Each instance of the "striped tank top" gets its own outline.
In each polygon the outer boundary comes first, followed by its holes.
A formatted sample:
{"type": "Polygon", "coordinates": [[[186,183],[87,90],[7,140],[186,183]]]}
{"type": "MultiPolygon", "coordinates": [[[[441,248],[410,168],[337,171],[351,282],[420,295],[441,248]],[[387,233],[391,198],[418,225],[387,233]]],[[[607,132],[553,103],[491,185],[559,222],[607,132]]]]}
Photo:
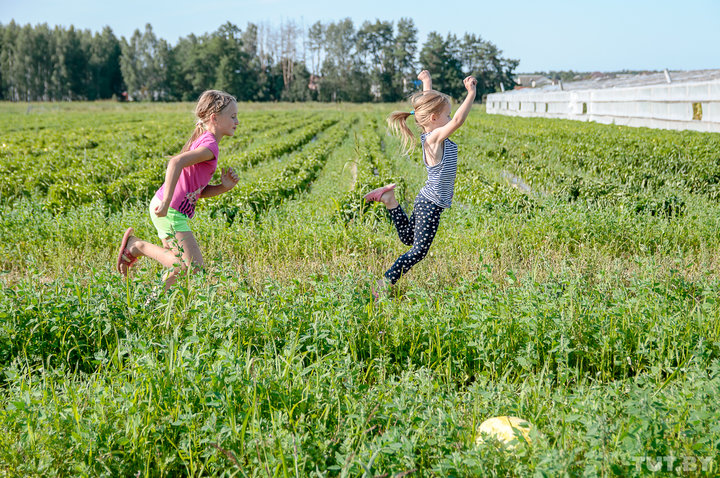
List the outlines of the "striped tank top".
{"type": "Polygon", "coordinates": [[[428,165],[425,156],[425,140],[433,132],[421,134],[421,139],[423,154],[423,161],[426,167],[428,178],[425,185],[420,192],[421,195],[431,202],[443,208],[450,208],[454,192],[454,188],[457,169],[458,149],[456,144],[449,139],[445,139],[443,143],[443,152],[441,160],[433,166],[428,165]]]}

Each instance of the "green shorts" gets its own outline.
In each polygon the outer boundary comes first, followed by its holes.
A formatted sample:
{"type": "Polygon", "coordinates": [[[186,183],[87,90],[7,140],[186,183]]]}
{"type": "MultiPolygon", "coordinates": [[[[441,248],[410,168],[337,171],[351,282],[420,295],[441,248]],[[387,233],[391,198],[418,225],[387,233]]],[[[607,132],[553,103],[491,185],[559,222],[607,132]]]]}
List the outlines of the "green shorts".
{"type": "Polygon", "coordinates": [[[175,233],[180,232],[192,232],[188,224],[188,216],[170,207],[166,216],[162,217],[157,216],[154,211],[157,206],[161,204],[161,200],[155,196],[150,203],[149,210],[151,219],[158,232],[158,237],[161,239],[166,239],[169,237],[175,237],[175,233]]]}

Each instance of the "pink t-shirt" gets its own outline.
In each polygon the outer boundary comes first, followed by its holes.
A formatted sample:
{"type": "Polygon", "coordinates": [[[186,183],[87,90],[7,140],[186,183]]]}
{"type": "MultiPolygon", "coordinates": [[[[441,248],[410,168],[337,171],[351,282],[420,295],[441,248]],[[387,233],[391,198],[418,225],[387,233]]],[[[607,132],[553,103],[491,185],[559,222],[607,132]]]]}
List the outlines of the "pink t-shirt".
{"type": "MultiPolygon", "coordinates": [[[[219,148],[217,141],[211,132],[205,132],[192,143],[189,150],[194,150],[200,147],[207,147],[213,154],[215,158],[186,167],[182,170],[176,186],[174,192],[170,207],[192,218],[195,212],[195,204],[201,192],[209,183],[217,167],[219,148]]],[[[162,201],[164,190],[165,184],[156,192],[156,196],[162,201]]]]}

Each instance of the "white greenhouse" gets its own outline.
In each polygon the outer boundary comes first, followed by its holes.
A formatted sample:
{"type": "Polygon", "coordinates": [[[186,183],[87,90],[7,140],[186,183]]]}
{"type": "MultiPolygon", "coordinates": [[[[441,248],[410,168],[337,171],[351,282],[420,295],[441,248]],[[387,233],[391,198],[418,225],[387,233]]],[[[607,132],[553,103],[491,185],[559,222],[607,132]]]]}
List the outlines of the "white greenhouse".
{"type": "Polygon", "coordinates": [[[519,116],[560,118],[622,125],[681,130],[685,129],[709,132],[720,132],[720,70],[700,70],[698,71],[667,72],[633,75],[621,75],[613,78],[603,77],[590,80],[562,83],[533,88],[521,88],[487,96],[487,113],[519,116]]]}

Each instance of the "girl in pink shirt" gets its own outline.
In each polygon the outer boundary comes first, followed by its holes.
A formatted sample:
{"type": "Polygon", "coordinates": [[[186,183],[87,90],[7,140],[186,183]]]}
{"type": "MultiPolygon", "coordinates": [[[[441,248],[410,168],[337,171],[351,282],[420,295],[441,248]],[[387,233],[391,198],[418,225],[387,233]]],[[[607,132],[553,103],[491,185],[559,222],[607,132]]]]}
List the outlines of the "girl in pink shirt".
{"type": "Polygon", "coordinates": [[[126,230],[118,252],[117,270],[126,277],[130,267],[142,256],[150,257],[172,271],[165,277],[165,289],[174,284],[178,273],[192,264],[196,267],[203,267],[203,258],[197,242],[188,224],[188,220],[194,216],[196,201],[200,198],[213,197],[231,190],[240,180],[232,168],[223,169],[220,185],[208,185],[216,169],[219,152],[218,144],[223,137],[233,135],[238,124],[238,107],[235,98],[228,94],[217,90],[207,90],[200,96],[195,111],[198,121],[192,135],[178,155],[171,158],[168,164],[164,184],[159,188],[150,204],[150,216],[164,247],[136,238],[132,227],[126,230]],[[180,254],[184,260],[178,265],[180,254]]]}

